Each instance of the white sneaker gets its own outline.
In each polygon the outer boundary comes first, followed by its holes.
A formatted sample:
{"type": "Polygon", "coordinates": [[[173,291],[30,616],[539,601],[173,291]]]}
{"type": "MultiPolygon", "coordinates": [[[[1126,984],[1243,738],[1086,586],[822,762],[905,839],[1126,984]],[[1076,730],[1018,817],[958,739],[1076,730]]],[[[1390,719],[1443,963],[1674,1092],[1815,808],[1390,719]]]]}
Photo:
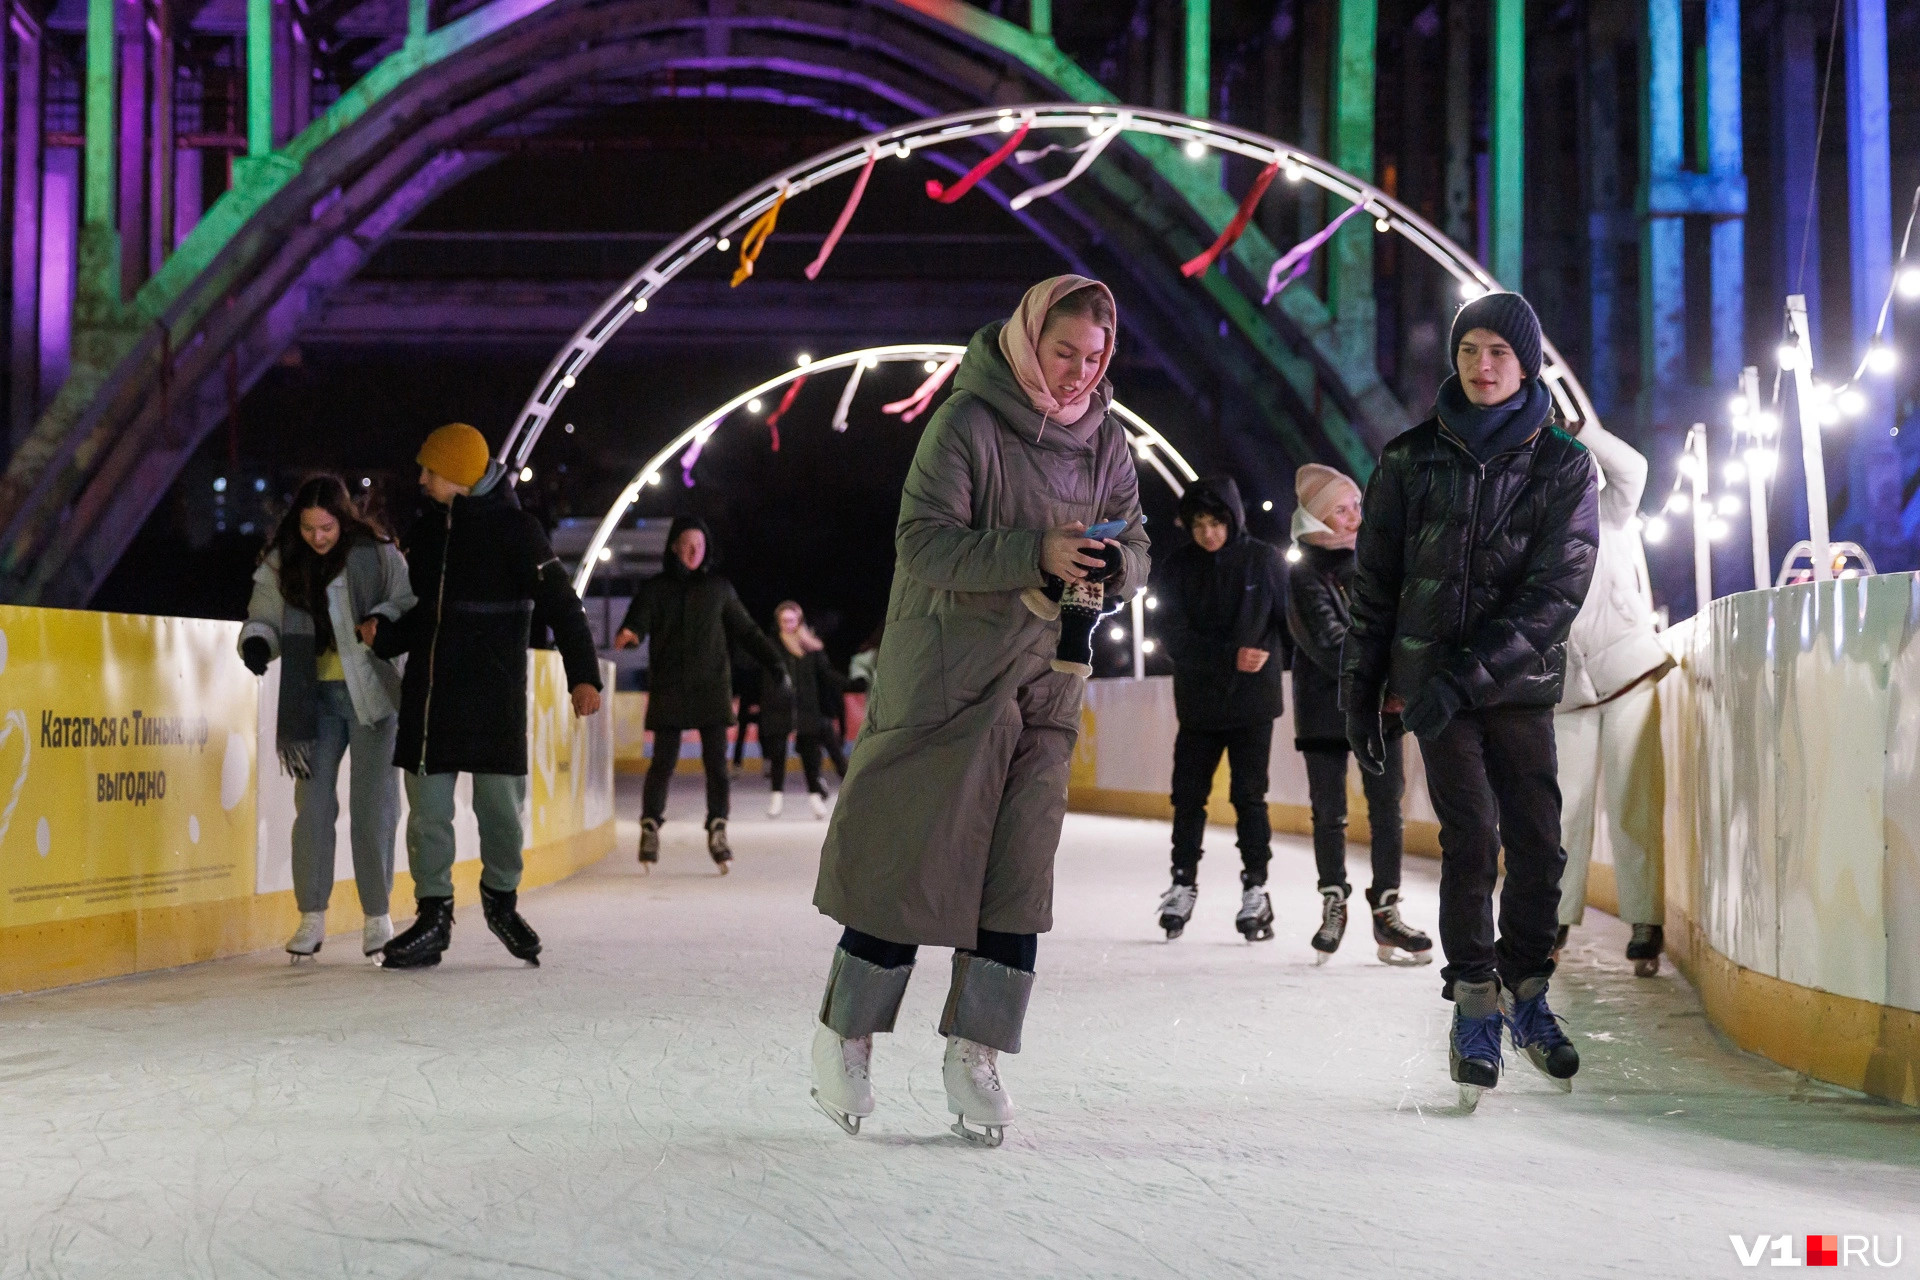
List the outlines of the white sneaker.
{"type": "Polygon", "coordinates": [[[300,959],[313,957],[321,950],[326,933],[324,912],[302,912],[300,924],[295,933],[286,944],[285,948],[296,964],[300,959]]]}
{"type": "Polygon", "coordinates": [[[1013,1123],[1014,1107],[998,1076],[996,1050],[957,1036],[949,1036],[943,1064],[943,1078],[948,1096],[949,1109],[957,1118],[953,1131],[978,1145],[999,1146],[1004,1136],[1004,1129],[1013,1123]],[[969,1123],[981,1126],[979,1130],[968,1127],[969,1123]]]}
{"type": "Polygon", "coordinates": [[[828,806],[827,797],[818,793],[810,793],[809,799],[814,816],[818,819],[824,820],[828,814],[828,806]]]}
{"type": "Polygon", "coordinates": [[[775,792],[770,795],[767,811],[769,818],[777,818],[782,815],[784,804],[784,794],[780,792],[775,792]]]}
{"type": "Polygon", "coordinates": [[[372,956],[379,952],[396,936],[390,915],[384,914],[367,918],[363,926],[363,955],[372,956]]]}
{"type": "Polygon", "coordinates": [[[817,1024],[812,1049],[812,1096],[818,1106],[849,1134],[859,1134],[861,1120],[873,1113],[874,1103],[870,1081],[871,1035],[844,1040],[825,1024],[817,1024]]]}

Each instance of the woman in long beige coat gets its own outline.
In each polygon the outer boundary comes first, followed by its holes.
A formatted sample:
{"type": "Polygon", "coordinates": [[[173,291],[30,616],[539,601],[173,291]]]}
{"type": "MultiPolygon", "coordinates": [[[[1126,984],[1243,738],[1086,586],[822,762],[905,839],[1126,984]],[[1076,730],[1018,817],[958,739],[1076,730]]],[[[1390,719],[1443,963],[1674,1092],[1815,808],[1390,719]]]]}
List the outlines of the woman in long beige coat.
{"type": "Polygon", "coordinates": [[[1079,727],[1084,681],[1053,666],[1061,624],[1041,619],[1021,598],[1050,574],[1066,582],[1101,580],[1108,600],[1126,599],[1148,580],[1149,558],[1133,457],[1105,379],[1116,335],[1114,302],[1104,284],[1064,275],[1033,287],[1012,319],[977,332],[955,376],[955,392],[934,416],[921,441],[905,485],[896,535],[897,562],[872,696],[823,851],[814,903],[847,928],[834,955],[813,1049],[814,1098],[849,1133],[874,1109],[868,1074],[873,1033],[892,1030],[919,944],[955,948],[952,984],[939,1031],[948,1037],[944,1076],[958,1133],[996,1145],[1013,1112],[997,1073],[997,1052],[1018,1052],[1039,934],[1051,928],[1053,862],[1065,813],[1069,766],[1079,727]],[[1086,528],[1120,520],[1126,527],[1105,542],[1086,539],[1086,528]]]}

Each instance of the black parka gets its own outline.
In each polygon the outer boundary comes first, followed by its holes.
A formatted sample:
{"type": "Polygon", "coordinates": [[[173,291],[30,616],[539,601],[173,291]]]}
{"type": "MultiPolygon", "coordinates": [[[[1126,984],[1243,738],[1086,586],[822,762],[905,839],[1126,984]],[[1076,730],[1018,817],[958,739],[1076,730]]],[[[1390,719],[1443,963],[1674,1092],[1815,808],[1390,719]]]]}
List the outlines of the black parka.
{"type": "Polygon", "coordinates": [[[1284,672],[1291,646],[1286,623],[1286,565],[1277,548],[1248,534],[1241,497],[1231,477],[1196,480],[1183,500],[1183,510],[1194,505],[1228,514],[1228,540],[1217,553],[1204,550],[1188,536],[1163,562],[1154,623],[1173,661],[1176,713],[1181,726],[1200,731],[1221,731],[1274,720],[1284,711],[1284,672]],[[1259,673],[1245,673],[1236,668],[1240,648],[1264,649],[1271,656],[1259,673]]]}
{"type": "Polygon", "coordinates": [[[1522,445],[1481,464],[1435,417],[1389,442],[1367,487],[1350,600],[1352,622],[1341,660],[1343,706],[1376,706],[1385,691],[1410,702],[1437,677],[1452,682],[1467,708],[1552,707],[1561,699],[1566,639],[1587,592],[1596,561],[1599,532],[1595,471],[1586,449],[1558,427],[1546,426],[1522,445]]]}
{"type": "Polygon", "coordinates": [[[670,527],[664,572],[642,583],[620,625],[649,643],[647,729],[693,729],[730,726],[735,723],[731,674],[732,645],[767,669],[777,682],[784,671],[783,651],[756,626],[728,580],[710,571],[712,540],[708,537],[709,557],[698,570],[688,571],[670,549],[683,531],[692,527],[707,533],[702,521],[680,517],[670,527]]]}
{"type": "Polygon", "coordinates": [[[825,652],[817,651],[797,656],[779,645],[786,669],[791,679],[791,687],[774,687],[763,700],[761,716],[761,739],[764,743],[796,732],[803,737],[824,737],[828,731],[829,708],[846,693],[848,682],[832,666],[825,652]]]}
{"type": "Polygon", "coordinates": [[[382,621],[374,646],[376,655],[390,660],[406,653],[394,764],[403,770],[430,773],[464,772],[521,775],[527,774],[527,655],[535,610],[552,630],[571,686],[601,687],[597,656],[586,614],[539,521],[521,509],[511,488],[500,481],[500,464],[494,463],[473,496],[456,496],[448,507],[431,503],[402,540],[417,605],[396,623],[382,621]]]}
{"type": "Polygon", "coordinates": [[[1350,626],[1349,589],[1355,570],[1355,552],[1351,549],[1331,549],[1300,543],[1301,558],[1289,568],[1287,619],[1295,655],[1292,667],[1295,742],[1298,750],[1348,750],[1345,724],[1339,701],[1341,650],[1350,626]]]}

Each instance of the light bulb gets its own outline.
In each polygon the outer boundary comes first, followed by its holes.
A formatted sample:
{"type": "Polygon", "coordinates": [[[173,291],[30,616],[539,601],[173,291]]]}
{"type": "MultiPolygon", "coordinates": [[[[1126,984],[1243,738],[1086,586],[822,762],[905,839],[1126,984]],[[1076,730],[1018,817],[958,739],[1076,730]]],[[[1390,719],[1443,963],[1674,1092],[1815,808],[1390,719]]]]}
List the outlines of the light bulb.
{"type": "Polygon", "coordinates": [[[1156,642],[1151,639],[1146,639],[1142,641],[1141,649],[1143,653],[1150,654],[1154,652],[1156,648],[1156,642]]]}
{"type": "Polygon", "coordinates": [[[763,402],[758,398],[754,398],[749,400],[746,407],[749,412],[755,414],[762,412],[763,406],[763,402]]]}
{"type": "Polygon", "coordinates": [[[1289,546],[1285,554],[1285,559],[1291,563],[1298,563],[1302,558],[1302,553],[1297,546],[1289,546]]]}
{"type": "Polygon", "coordinates": [[[1274,503],[1270,500],[1266,500],[1262,502],[1262,512],[1271,512],[1274,508],[1274,503]]]}
{"type": "Polygon", "coordinates": [[[1694,454],[1690,451],[1681,456],[1677,464],[1677,469],[1682,476],[1691,479],[1696,477],[1698,470],[1698,463],[1694,454]]]}
{"type": "Polygon", "coordinates": [[[1850,417],[1857,417],[1865,413],[1868,407],[1868,400],[1860,391],[1852,387],[1846,387],[1837,396],[1837,406],[1842,413],[1850,417]]]}
{"type": "Polygon", "coordinates": [[[1738,515],[1742,508],[1741,500],[1735,494],[1724,494],[1718,499],[1717,508],[1719,514],[1727,516],[1738,515]]]}
{"type": "Polygon", "coordinates": [[[895,152],[898,158],[905,159],[910,157],[911,153],[911,149],[908,143],[902,142],[896,147],[895,152]]]}
{"type": "Polygon", "coordinates": [[[1668,499],[1665,505],[1665,509],[1668,513],[1676,515],[1685,515],[1690,508],[1692,500],[1684,493],[1676,491],[1668,499]]]}
{"type": "Polygon", "coordinates": [[[813,360],[810,354],[802,353],[796,357],[796,365],[800,368],[807,368],[812,364],[813,360]]]}
{"type": "Polygon", "coordinates": [[[1385,217],[1378,217],[1375,224],[1377,231],[1383,233],[1388,232],[1391,228],[1390,221],[1385,217]]]}
{"type": "Polygon", "coordinates": [[[1910,299],[1920,298],[1920,267],[1907,267],[1900,272],[1897,278],[1897,287],[1901,296],[1910,299]]]}
{"type": "Polygon", "coordinates": [[[1725,520],[1716,516],[1709,520],[1706,527],[1707,537],[1712,541],[1719,541],[1725,538],[1730,531],[1730,526],[1725,520]]]}
{"type": "Polygon", "coordinates": [[[534,477],[534,470],[529,466],[524,466],[519,473],[519,478],[522,483],[531,482],[534,477]]]}
{"type": "Polygon", "coordinates": [[[1290,182],[1299,182],[1303,176],[1303,170],[1295,163],[1289,161],[1285,166],[1284,172],[1286,179],[1290,182]]]}
{"type": "Polygon", "coordinates": [[[1738,484],[1744,482],[1747,477],[1747,469],[1743,462],[1736,460],[1727,463],[1722,471],[1728,484],[1738,484]]]}
{"type": "Polygon", "coordinates": [[[729,250],[731,246],[730,238],[722,237],[717,241],[716,248],[720,251],[724,252],[729,250]]]}
{"type": "Polygon", "coordinates": [[[1157,597],[1149,596],[1144,600],[1144,607],[1149,610],[1153,610],[1157,608],[1157,597]]]}
{"type": "Polygon", "coordinates": [[[1749,411],[1750,405],[1746,395],[1737,395],[1729,401],[1729,410],[1732,416],[1736,418],[1744,417],[1749,411]]]}
{"type": "Polygon", "coordinates": [[[565,434],[574,434],[576,431],[576,426],[572,423],[566,423],[563,429],[565,434]]]}
{"type": "Polygon", "coordinates": [[[1834,388],[1828,384],[1815,381],[1811,386],[1810,391],[1813,402],[1816,406],[1823,406],[1831,403],[1834,395],[1834,388]]]}
{"type": "Polygon", "coordinates": [[[1017,127],[1017,123],[1011,114],[1003,114],[998,123],[999,130],[1004,133],[1010,133],[1017,127]]]}
{"type": "Polygon", "coordinates": [[[1779,419],[1777,414],[1768,410],[1763,410],[1753,415],[1751,425],[1755,433],[1761,437],[1770,438],[1779,430],[1779,419]]]}
{"type": "Polygon", "coordinates": [[[561,380],[561,386],[567,389],[572,389],[577,383],[575,376],[571,374],[566,374],[561,380]]]}
{"type": "Polygon", "coordinates": [[[869,370],[876,368],[878,364],[877,358],[869,356],[862,359],[860,366],[862,369],[869,370]]]}
{"type": "Polygon", "coordinates": [[[939,367],[939,362],[930,359],[924,362],[923,367],[924,371],[930,374],[936,372],[939,367]]]}
{"type": "Polygon", "coordinates": [[[645,484],[652,486],[658,486],[661,482],[661,478],[658,472],[649,472],[645,477],[645,484]]]}
{"type": "Polygon", "coordinates": [[[1476,300],[1486,294],[1487,290],[1476,281],[1468,280],[1462,282],[1459,288],[1460,296],[1469,301],[1476,300]]]}
{"type": "Polygon", "coordinates": [[[362,488],[366,489],[371,487],[372,481],[370,477],[362,477],[360,483],[362,488]]]}
{"type": "Polygon", "coordinates": [[[1778,364],[1781,370],[1791,372],[1799,367],[1800,359],[1800,346],[1794,342],[1782,344],[1777,351],[1778,364]]]}
{"type": "Polygon", "coordinates": [[[1184,149],[1187,157],[1196,160],[1203,158],[1207,153],[1208,148],[1205,143],[1198,140],[1192,140],[1187,143],[1184,149]]]}
{"type": "Polygon", "coordinates": [[[1772,477],[1777,467],[1777,456],[1773,450],[1755,447],[1746,451],[1745,456],[1746,463],[1752,475],[1764,481],[1772,477]]]}
{"type": "Polygon", "coordinates": [[[637,313],[644,313],[648,308],[649,303],[647,298],[642,297],[635,300],[633,304],[633,310],[637,313]]]}
{"type": "Polygon", "coordinates": [[[610,562],[613,557],[613,552],[611,548],[602,546],[598,554],[599,561],[603,563],[610,562]]]}
{"type": "Polygon", "coordinates": [[[1865,360],[1866,370],[1878,374],[1890,374],[1898,365],[1898,354],[1893,347],[1884,343],[1876,343],[1869,347],[1865,360]]]}
{"type": "Polygon", "coordinates": [[[1124,629],[1118,626],[1111,628],[1109,633],[1110,639],[1116,642],[1123,641],[1126,637],[1126,633],[1124,629]]]}
{"type": "Polygon", "coordinates": [[[1654,516],[1646,521],[1643,536],[1648,543],[1657,544],[1663,543],[1669,533],[1669,524],[1663,516],[1654,516]]]}

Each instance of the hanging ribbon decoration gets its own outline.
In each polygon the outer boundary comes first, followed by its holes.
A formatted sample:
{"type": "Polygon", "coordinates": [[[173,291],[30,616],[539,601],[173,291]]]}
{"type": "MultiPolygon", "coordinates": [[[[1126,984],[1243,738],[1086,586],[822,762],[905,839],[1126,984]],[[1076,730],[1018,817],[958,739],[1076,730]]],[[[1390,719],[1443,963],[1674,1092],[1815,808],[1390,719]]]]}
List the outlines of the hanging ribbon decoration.
{"type": "Polygon", "coordinates": [[[840,240],[863,197],[879,155],[877,148],[869,148],[865,165],[858,176],[849,197],[814,261],[806,267],[804,273],[810,281],[817,279],[840,240]]]}
{"type": "Polygon", "coordinates": [[[928,180],[925,188],[929,197],[943,204],[952,204],[965,195],[981,180],[1011,156],[1028,134],[1031,122],[1023,120],[1007,142],[978,164],[951,187],[945,187],[936,180],[928,180]]]}
{"type": "Polygon", "coordinates": [[[1355,203],[1315,235],[1293,247],[1275,263],[1269,274],[1266,292],[1260,305],[1265,306],[1280,292],[1305,274],[1310,266],[1313,253],[1335,234],[1348,219],[1361,212],[1364,206],[1355,203]]]}
{"type": "Polygon", "coordinates": [[[832,430],[842,434],[848,430],[848,417],[852,403],[859,387],[866,365],[863,361],[855,365],[841,396],[831,423],[832,430]]]}
{"type": "Polygon", "coordinates": [[[1241,238],[1260,202],[1279,170],[1279,163],[1275,161],[1262,170],[1241,202],[1233,218],[1210,247],[1184,264],[1181,269],[1182,276],[1189,278],[1199,276],[1211,268],[1221,256],[1241,238]]]}
{"type": "Polygon", "coordinates": [[[1080,157],[1068,173],[1062,177],[1034,187],[1015,196],[1009,204],[1013,210],[1023,209],[1036,200],[1053,194],[1081,177],[1112,141],[1124,131],[1131,117],[1123,115],[1113,126],[1085,143],[1071,150],[1079,152],[1080,157]]]}
{"type": "Polygon", "coordinates": [[[740,245],[740,262],[732,278],[730,287],[736,288],[753,274],[756,261],[776,226],[779,214],[787,198],[788,192],[784,187],[777,195],[772,205],[758,217],[742,237],[740,245]]]}
{"type": "Polygon", "coordinates": [[[767,424],[770,430],[772,451],[779,453],[781,446],[778,422],[792,406],[797,396],[808,380],[808,375],[801,375],[791,384],[774,411],[767,419],[767,424]]]}
{"type": "Polygon", "coordinates": [[[717,421],[703,425],[696,433],[683,453],[681,459],[684,488],[694,488],[693,470],[705,445],[711,438],[719,425],[717,421]]]}
{"type": "Polygon", "coordinates": [[[883,406],[883,412],[892,415],[899,415],[903,422],[910,423],[923,412],[941,387],[959,366],[961,357],[953,357],[938,367],[915,392],[906,398],[883,406]]]}

